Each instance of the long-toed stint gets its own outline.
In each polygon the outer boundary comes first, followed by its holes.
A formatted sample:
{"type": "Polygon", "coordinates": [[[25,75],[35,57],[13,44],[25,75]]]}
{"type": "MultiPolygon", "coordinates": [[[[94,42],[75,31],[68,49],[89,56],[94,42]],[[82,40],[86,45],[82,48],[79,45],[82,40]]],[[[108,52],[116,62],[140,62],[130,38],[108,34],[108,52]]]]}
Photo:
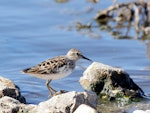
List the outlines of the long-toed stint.
{"type": "Polygon", "coordinates": [[[47,60],[43,62],[42,62],[39,64],[30,68],[29,68],[22,70],[23,73],[33,75],[33,76],[47,80],[46,83],[46,85],[48,89],[50,92],[50,96],[54,96],[52,95],[58,91],[55,90],[49,85],[52,80],[55,80],[60,79],[67,76],[72,73],[73,70],[75,69],[76,63],[79,59],[85,59],[91,61],[93,61],[89,59],[84,56],[83,55],[79,50],[75,49],[70,49],[66,55],[61,56],[57,56],[53,58],[47,60]]]}

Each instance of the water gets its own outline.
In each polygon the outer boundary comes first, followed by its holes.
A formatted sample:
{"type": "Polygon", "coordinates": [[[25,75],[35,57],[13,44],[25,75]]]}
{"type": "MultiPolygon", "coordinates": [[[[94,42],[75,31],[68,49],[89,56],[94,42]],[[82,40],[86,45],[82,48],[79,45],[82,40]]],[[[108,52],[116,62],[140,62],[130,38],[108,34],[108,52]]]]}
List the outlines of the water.
{"type": "MultiPolygon", "coordinates": [[[[99,9],[103,9],[112,4],[109,2],[105,2],[101,1],[101,4],[90,3],[85,0],[82,1],[72,0],[65,3],[58,3],[53,0],[32,0],[28,1],[12,0],[1,0],[0,3],[0,69],[0,75],[8,78],[12,80],[20,87],[22,95],[26,98],[28,103],[38,104],[40,102],[48,99],[49,93],[45,85],[45,80],[40,79],[27,75],[19,73],[22,69],[36,65],[36,64],[54,56],[59,55],[65,54],[71,48],[77,48],[83,52],[85,56],[95,61],[122,68],[126,70],[131,76],[134,80],[146,93],[150,93],[150,68],[149,41],[123,39],[123,40],[116,39],[110,34],[104,31],[94,28],[94,32],[86,30],[78,31],[76,29],[76,22],[80,22],[84,23],[93,22],[95,25],[93,18],[99,9]]],[[[63,89],[71,91],[75,90],[78,91],[83,91],[83,90],[78,81],[84,70],[77,67],[75,71],[69,76],[61,80],[53,81],[51,85],[58,90],[63,89]]],[[[90,64],[86,61],[82,61],[82,66],[86,67],[90,64]]]]}

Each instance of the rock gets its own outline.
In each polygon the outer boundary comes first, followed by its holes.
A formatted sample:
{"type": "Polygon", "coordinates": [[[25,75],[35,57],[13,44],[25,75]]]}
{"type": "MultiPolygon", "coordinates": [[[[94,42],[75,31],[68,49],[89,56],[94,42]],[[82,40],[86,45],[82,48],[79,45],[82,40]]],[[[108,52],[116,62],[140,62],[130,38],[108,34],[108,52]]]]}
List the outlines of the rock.
{"type": "Polygon", "coordinates": [[[114,99],[113,100],[119,99],[119,101],[125,101],[129,102],[130,100],[131,99],[135,97],[142,97],[140,96],[145,94],[144,93],[140,87],[134,83],[134,81],[130,78],[128,73],[127,73],[123,70],[119,68],[115,68],[107,65],[101,64],[103,63],[94,62],[84,71],[83,75],[80,79],[79,81],[82,86],[85,90],[93,91],[100,95],[101,98],[110,100],[114,99]]]}
{"type": "Polygon", "coordinates": [[[18,100],[23,103],[27,103],[26,102],[25,98],[21,95],[19,88],[19,87],[16,86],[11,80],[4,78],[0,76],[0,98],[5,97],[3,96],[8,96],[18,100]]]}
{"type": "Polygon", "coordinates": [[[150,35],[150,27],[146,27],[145,29],[144,27],[144,32],[146,35],[150,35]]]}
{"type": "Polygon", "coordinates": [[[98,113],[95,109],[85,104],[81,104],[75,111],[74,113],[98,113]]]}
{"type": "Polygon", "coordinates": [[[146,110],[146,113],[150,113],[150,110],[146,110]]]}
{"type": "MultiPolygon", "coordinates": [[[[130,109],[136,109],[135,112],[136,113],[136,112],[141,110],[145,112],[146,113],[150,113],[150,102],[147,102],[143,101],[145,102],[136,103],[130,106],[129,105],[130,109]]],[[[128,107],[127,109],[129,109],[128,107]]],[[[130,112],[130,111],[129,110],[129,112],[130,112]]]]}
{"type": "Polygon", "coordinates": [[[141,110],[137,110],[133,111],[133,113],[147,113],[145,111],[141,110]]]}
{"type": "Polygon", "coordinates": [[[1,98],[0,101],[0,113],[11,113],[19,111],[18,106],[17,105],[21,103],[17,100],[6,96],[5,96],[1,98]]]}
{"type": "Polygon", "coordinates": [[[36,105],[26,105],[21,103],[17,100],[13,98],[7,96],[3,96],[5,97],[0,98],[0,113],[33,113],[32,110],[32,109],[36,107],[36,105]]]}
{"type": "Polygon", "coordinates": [[[150,111],[149,110],[143,111],[145,110],[136,110],[132,112],[135,113],[150,113],[150,111]]]}
{"type": "MultiPolygon", "coordinates": [[[[64,94],[57,95],[46,101],[42,102],[37,105],[28,104],[24,104],[13,98],[6,96],[0,98],[0,113],[73,113],[78,107],[78,110],[75,112],[79,113],[77,111],[81,111],[81,108],[84,108],[87,112],[85,113],[96,113],[96,110],[93,108],[96,108],[97,96],[96,94],[88,94],[85,92],[77,92],[73,91],[73,92],[64,93],[64,94]],[[80,106],[81,105],[83,106],[80,106]],[[93,107],[90,107],[91,106],[93,107]]],[[[82,112],[84,112],[83,109],[82,112]]]]}
{"type": "Polygon", "coordinates": [[[89,94],[86,92],[76,92],[74,91],[70,92],[66,92],[62,94],[59,94],[46,101],[39,103],[39,105],[25,104],[25,98],[21,96],[19,89],[13,82],[8,79],[1,77],[0,78],[0,113],[73,113],[81,104],[85,104],[89,106],[92,106],[91,109],[96,108],[97,102],[97,95],[94,93],[89,94]],[[24,103],[21,103],[22,102],[24,103]]]}
{"type": "Polygon", "coordinates": [[[96,95],[92,94],[88,94],[85,92],[77,92],[73,91],[71,92],[66,93],[59,95],[55,96],[48,100],[44,102],[42,102],[40,103],[35,111],[35,113],[50,113],[48,112],[53,111],[52,113],[73,113],[76,109],[76,108],[82,104],[84,104],[94,107],[96,107],[97,97],[96,95]]]}

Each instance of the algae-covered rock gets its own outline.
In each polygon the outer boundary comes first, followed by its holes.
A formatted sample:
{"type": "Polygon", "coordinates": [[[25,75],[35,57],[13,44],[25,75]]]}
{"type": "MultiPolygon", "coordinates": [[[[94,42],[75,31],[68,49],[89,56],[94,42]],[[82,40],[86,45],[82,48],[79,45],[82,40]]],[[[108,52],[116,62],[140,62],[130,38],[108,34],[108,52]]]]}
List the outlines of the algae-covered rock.
{"type": "Polygon", "coordinates": [[[84,71],[83,75],[80,79],[80,83],[85,90],[88,90],[96,92],[102,99],[106,100],[110,100],[125,101],[125,103],[127,103],[134,100],[135,101],[137,101],[136,97],[143,97],[141,96],[145,94],[144,93],[140,87],[134,83],[134,81],[130,78],[128,73],[123,70],[119,68],[115,68],[101,63],[95,62],[94,62],[84,71]]]}

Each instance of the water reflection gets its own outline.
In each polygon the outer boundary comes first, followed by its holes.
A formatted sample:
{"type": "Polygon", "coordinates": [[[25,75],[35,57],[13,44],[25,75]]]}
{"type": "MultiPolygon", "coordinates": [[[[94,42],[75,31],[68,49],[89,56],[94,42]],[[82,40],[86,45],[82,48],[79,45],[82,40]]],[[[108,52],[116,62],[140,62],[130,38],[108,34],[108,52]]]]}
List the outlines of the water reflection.
{"type": "Polygon", "coordinates": [[[54,0],[58,3],[64,3],[70,1],[68,0],[54,0]]]}
{"type": "Polygon", "coordinates": [[[147,41],[146,43],[146,47],[147,49],[146,50],[148,58],[150,59],[150,41],[147,41]]]}
{"type": "Polygon", "coordinates": [[[96,27],[101,29],[99,30],[104,30],[108,32],[114,37],[118,39],[150,39],[147,35],[150,35],[150,20],[149,15],[150,17],[150,11],[148,10],[150,6],[148,2],[140,1],[142,2],[134,1],[136,2],[123,3],[112,5],[107,8],[104,10],[100,10],[96,15],[94,18],[97,23],[97,26],[93,26],[94,21],[91,25],[87,24],[77,23],[76,28],[77,26],[77,30],[85,29],[90,28],[88,29],[93,29],[96,27]]]}
{"type": "MultiPolygon", "coordinates": [[[[150,41],[148,41],[150,40],[146,41],[146,50],[147,56],[149,59],[150,61],[150,41]]],[[[147,68],[146,66],[146,69],[150,70],[150,64],[147,68]]]]}

